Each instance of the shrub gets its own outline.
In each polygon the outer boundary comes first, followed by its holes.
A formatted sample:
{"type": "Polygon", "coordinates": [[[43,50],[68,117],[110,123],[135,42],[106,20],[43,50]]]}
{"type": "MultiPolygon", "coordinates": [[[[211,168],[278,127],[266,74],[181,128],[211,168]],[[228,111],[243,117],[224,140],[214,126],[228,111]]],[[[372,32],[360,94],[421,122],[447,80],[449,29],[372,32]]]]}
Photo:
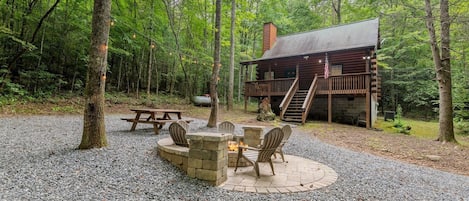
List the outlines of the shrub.
{"type": "Polygon", "coordinates": [[[469,123],[468,121],[461,118],[455,118],[455,127],[457,130],[457,134],[464,135],[469,135],[469,123]]]}
{"type": "Polygon", "coordinates": [[[402,107],[399,105],[398,104],[396,113],[393,127],[398,133],[402,133],[408,135],[410,134],[411,127],[409,125],[405,125],[405,123],[402,119],[402,107]]]}

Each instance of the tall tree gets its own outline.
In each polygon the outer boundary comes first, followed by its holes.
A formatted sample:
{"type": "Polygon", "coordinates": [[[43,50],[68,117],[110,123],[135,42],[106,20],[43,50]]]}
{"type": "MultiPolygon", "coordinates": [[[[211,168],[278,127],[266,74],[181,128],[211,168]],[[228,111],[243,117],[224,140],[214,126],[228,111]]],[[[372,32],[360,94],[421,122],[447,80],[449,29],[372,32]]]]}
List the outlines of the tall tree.
{"type": "Polygon", "coordinates": [[[440,0],[440,24],[441,28],[440,39],[441,41],[439,46],[436,36],[431,4],[430,0],[425,0],[426,24],[430,38],[430,43],[438,83],[439,87],[439,135],[437,140],[443,142],[457,142],[454,135],[453,122],[452,90],[450,55],[450,27],[449,4],[448,0],[440,0]]]}
{"type": "Polygon", "coordinates": [[[337,18],[337,24],[341,24],[341,0],[337,0],[337,2],[334,2],[334,0],[332,0],[332,6],[337,18]]]}
{"type": "Polygon", "coordinates": [[[221,0],[216,0],[215,24],[214,57],[214,64],[212,70],[212,75],[210,85],[211,109],[211,111],[207,126],[208,127],[216,127],[217,122],[218,110],[218,96],[217,87],[219,79],[220,64],[221,44],[220,36],[221,28],[221,0]]]}
{"type": "Polygon", "coordinates": [[[230,56],[229,77],[229,84],[228,88],[227,105],[227,110],[229,111],[233,109],[233,104],[234,84],[234,79],[235,51],[235,31],[236,11],[236,0],[232,0],[231,3],[231,18],[230,39],[230,56]]]}
{"type": "Polygon", "coordinates": [[[95,0],[94,5],[92,21],[92,25],[91,44],[87,74],[87,79],[85,92],[84,126],[81,144],[79,146],[80,149],[98,148],[107,146],[107,143],[104,120],[104,98],[106,74],[107,62],[108,43],[110,24],[111,0],[95,0]]]}
{"type": "MultiPolygon", "coordinates": [[[[33,33],[30,40],[30,43],[34,43],[37,35],[44,22],[57,6],[59,4],[60,0],[56,0],[56,1],[50,9],[42,16],[33,33]]],[[[9,63],[7,68],[11,71],[18,71],[17,67],[15,65],[17,61],[28,49],[26,48],[22,48],[21,50],[17,52],[17,53],[9,63]]],[[[29,4],[28,13],[31,13],[35,4],[38,2],[36,1],[31,1],[29,4]]],[[[22,25],[26,24],[26,20],[29,19],[25,16],[23,16],[23,20],[22,25]]],[[[21,34],[23,37],[24,33],[24,25],[22,28],[21,34]]]]}

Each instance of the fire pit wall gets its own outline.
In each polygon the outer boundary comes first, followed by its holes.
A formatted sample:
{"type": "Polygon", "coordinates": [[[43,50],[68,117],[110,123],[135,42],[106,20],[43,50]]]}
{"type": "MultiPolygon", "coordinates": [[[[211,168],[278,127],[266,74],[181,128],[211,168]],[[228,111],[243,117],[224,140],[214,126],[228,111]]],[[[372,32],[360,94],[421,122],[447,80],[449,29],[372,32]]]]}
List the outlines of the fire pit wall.
{"type": "Polygon", "coordinates": [[[181,168],[184,171],[191,177],[206,181],[210,184],[216,186],[227,180],[228,157],[227,142],[233,138],[233,134],[223,133],[187,133],[186,136],[189,141],[190,139],[190,148],[175,145],[171,138],[166,138],[158,141],[158,146],[157,148],[159,156],[167,160],[177,167],[181,168]]]}
{"type": "Polygon", "coordinates": [[[186,136],[190,141],[188,164],[187,172],[188,176],[204,180],[215,186],[219,185],[227,180],[228,157],[227,142],[233,138],[233,135],[228,133],[188,133],[186,136]]]}

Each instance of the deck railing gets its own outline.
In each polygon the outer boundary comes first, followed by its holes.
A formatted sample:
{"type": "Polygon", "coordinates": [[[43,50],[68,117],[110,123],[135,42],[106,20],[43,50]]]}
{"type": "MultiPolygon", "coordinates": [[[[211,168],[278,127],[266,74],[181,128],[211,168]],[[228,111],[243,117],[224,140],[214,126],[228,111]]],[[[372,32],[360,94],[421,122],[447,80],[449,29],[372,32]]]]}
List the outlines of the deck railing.
{"type": "Polygon", "coordinates": [[[288,91],[295,79],[296,78],[280,78],[282,79],[268,80],[263,80],[251,81],[245,82],[245,96],[276,96],[285,95],[287,91],[288,91]]]}
{"type": "Polygon", "coordinates": [[[292,99],[299,87],[299,80],[300,79],[296,78],[287,92],[285,96],[279,106],[280,112],[280,118],[283,119],[284,117],[285,111],[286,113],[286,108],[290,103],[292,99]]]}
{"type": "Polygon", "coordinates": [[[305,100],[302,106],[302,124],[305,124],[309,111],[311,107],[312,101],[317,88],[318,78],[317,74],[316,74],[308,90],[307,97],[306,95],[305,100]]]}
{"type": "MultiPolygon", "coordinates": [[[[353,74],[347,74],[343,75],[331,76],[327,79],[322,76],[318,76],[316,94],[328,94],[329,92],[332,94],[365,94],[367,91],[367,84],[370,80],[370,73],[357,73],[353,74]]],[[[245,96],[284,96],[290,88],[296,78],[281,78],[283,79],[265,80],[251,81],[245,82],[245,96]]]]}
{"type": "Polygon", "coordinates": [[[370,73],[357,73],[355,74],[349,74],[343,75],[331,76],[327,79],[321,78],[318,83],[317,94],[328,94],[330,90],[331,94],[362,94],[366,93],[367,88],[367,84],[369,80],[370,73]]]}
{"type": "MultiPolygon", "coordinates": [[[[318,76],[316,94],[328,94],[329,92],[332,94],[365,94],[367,90],[367,84],[370,80],[370,73],[354,73],[356,74],[351,74],[331,76],[330,75],[328,79],[324,79],[324,76],[318,76]]],[[[282,79],[268,80],[261,80],[245,82],[245,87],[244,96],[284,96],[288,91],[296,78],[280,78],[282,79]]]]}

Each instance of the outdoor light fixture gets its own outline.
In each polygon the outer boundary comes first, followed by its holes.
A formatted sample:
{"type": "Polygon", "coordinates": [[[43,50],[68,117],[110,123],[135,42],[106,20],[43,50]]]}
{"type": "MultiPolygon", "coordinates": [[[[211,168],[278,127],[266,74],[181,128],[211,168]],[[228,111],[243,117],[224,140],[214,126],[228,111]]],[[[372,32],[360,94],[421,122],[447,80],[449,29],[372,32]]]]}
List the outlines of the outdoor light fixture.
{"type": "Polygon", "coordinates": [[[303,58],[306,60],[310,59],[309,58],[309,56],[304,56],[303,58]]]}
{"type": "Polygon", "coordinates": [[[319,58],[318,63],[322,63],[322,60],[320,59],[319,58]]]}
{"type": "Polygon", "coordinates": [[[367,59],[368,60],[372,57],[369,56],[365,56],[364,55],[363,60],[367,59]]]}

